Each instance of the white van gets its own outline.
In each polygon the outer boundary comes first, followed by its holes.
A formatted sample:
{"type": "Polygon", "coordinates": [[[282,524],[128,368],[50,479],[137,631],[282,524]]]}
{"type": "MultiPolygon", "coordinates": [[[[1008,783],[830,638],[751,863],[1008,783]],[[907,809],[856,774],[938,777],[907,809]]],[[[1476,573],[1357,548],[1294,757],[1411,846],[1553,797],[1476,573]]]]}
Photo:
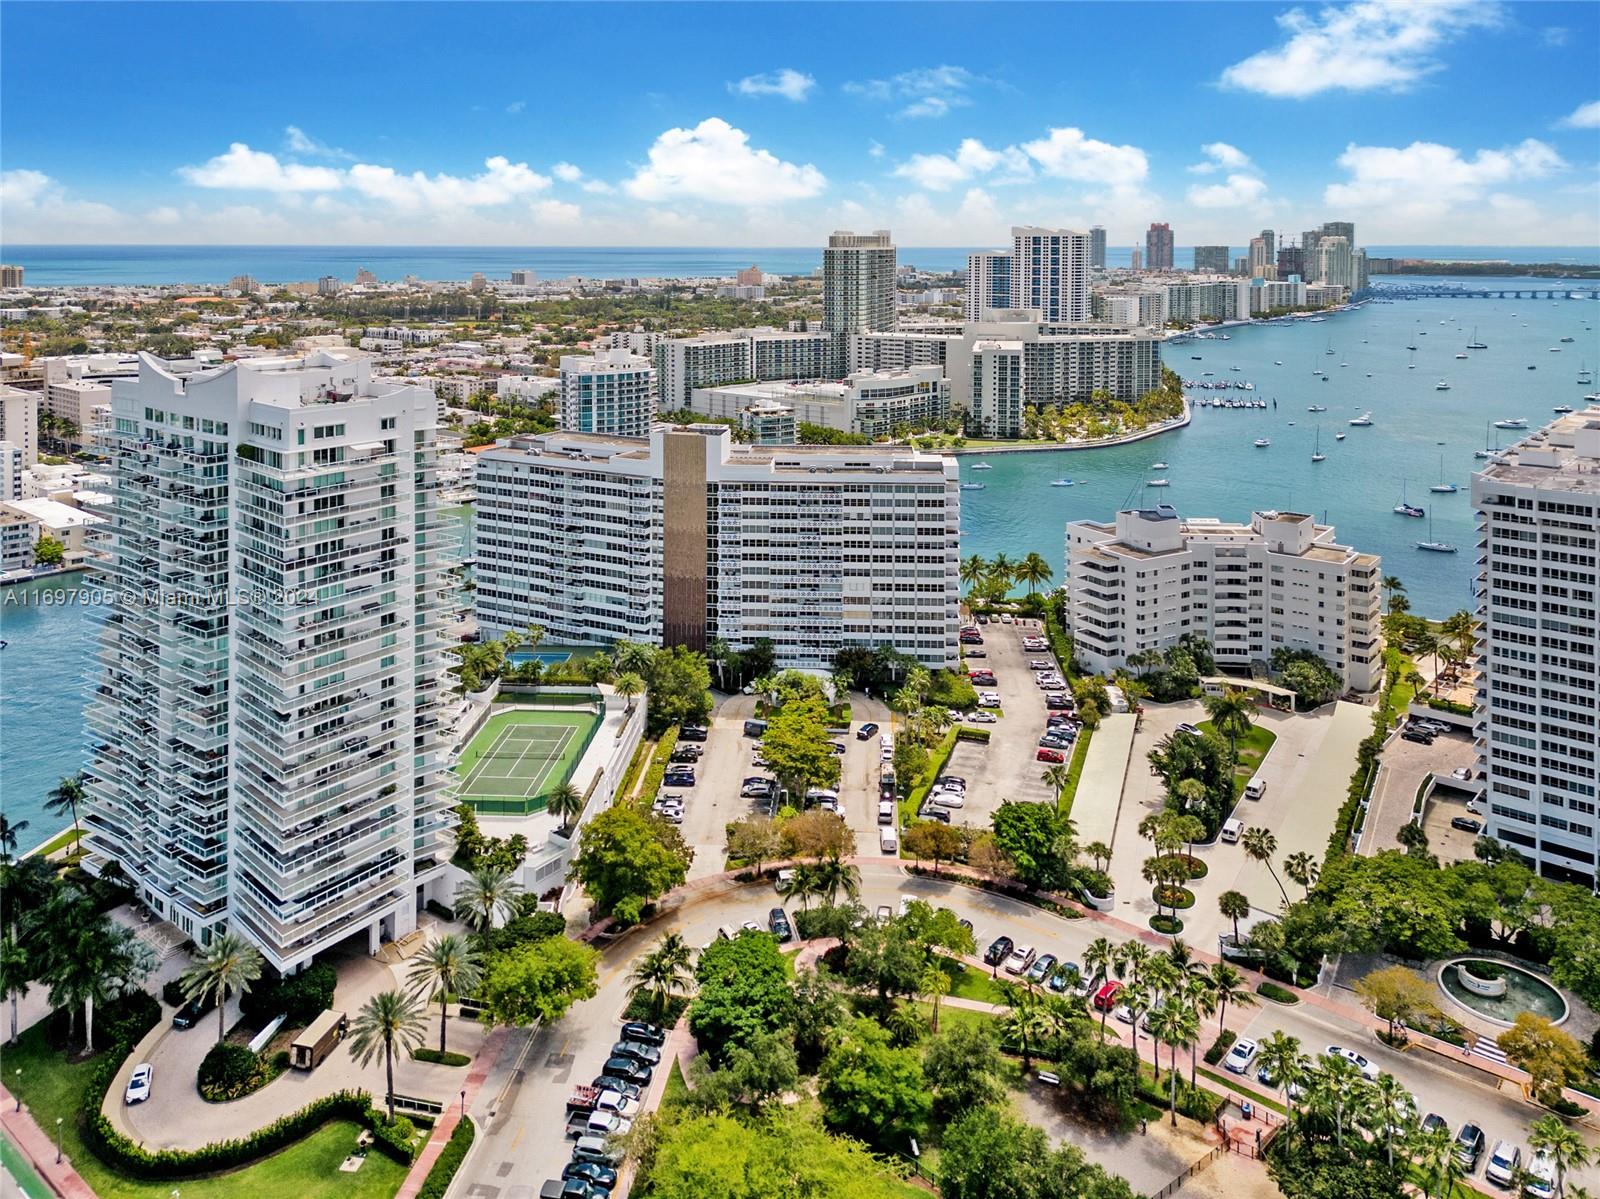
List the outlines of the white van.
{"type": "Polygon", "coordinates": [[[1258,801],[1263,798],[1267,786],[1265,780],[1260,776],[1254,776],[1249,781],[1244,791],[1245,798],[1258,801]]]}
{"type": "Polygon", "coordinates": [[[1220,838],[1223,842],[1232,843],[1239,841],[1245,828],[1242,821],[1236,818],[1230,818],[1221,826],[1220,838]]]}
{"type": "Polygon", "coordinates": [[[880,851],[885,854],[898,854],[898,841],[896,829],[892,825],[880,827],[880,851]]]}
{"type": "Polygon", "coordinates": [[[896,803],[891,800],[884,800],[879,802],[878,813],[878,825],[894,825],[896,816],[896,803]]]}

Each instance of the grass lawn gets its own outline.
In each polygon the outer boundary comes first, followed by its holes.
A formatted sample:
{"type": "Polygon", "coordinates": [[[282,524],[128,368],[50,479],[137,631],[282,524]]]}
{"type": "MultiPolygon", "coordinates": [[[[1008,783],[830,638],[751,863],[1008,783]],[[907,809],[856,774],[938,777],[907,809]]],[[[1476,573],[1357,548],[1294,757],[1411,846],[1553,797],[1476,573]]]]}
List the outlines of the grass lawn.
{"type": "Polygon", "coordinates": [[[951,977],[950,995],[961,998],[997,1004],[1003,1002],[1003,993],[990,976],[977,969],[948,958],[939,958],[939,964],[951,977]]]}
{"type": "Polygon", "coordinates": [[[30,856],[46,857],[80,838],[81,832],[69,826],[56,836],[30,853],[30,856]]]}
{"type": "Polygon", "coordinates": [[[678,1060],[675,1056],[672,1061],[670,1071],[663,1091],[660,1108],[665,1109],[681,1105],[686,1099],[689,1092],[678,1060]]]}
{"type": "Polygon", "coordinates": [[[18,1045],[5,1051],[6,1082],[19,1094],[41,1128],[52,1132],[57,1118],[62,1117],[62,1146],[78,1172],[101,1199],[169,1199],[175,1187],[190,1199],[234,1199],[237,1195],[258,1199],[391,1199],[405,1177],[406,1169],[374,1150],[356,1174],[339,1173],[338,1164],[353,1150],[359,1126],[350,1121],[332,1120],[301,1142],[251,1166],[220,1175],[173,1182],[143,1182],[116,1175],[86,1148],[79,1136],[76,1116],[94,1103],[84,1092],[97,1059],[72,1064],[45,1043],[42,1024],[23,1034],[18,1045]]]}
{"type": "Polygon", "coordinates": [[[1416,667],[1415,660],[1408,654],[1401,652],[1402,666],[1392,695],[1390,709],[1394,716],[1403,717],[1416,694],[1416,687],[1405,679],[1416,667]]]}
{"type": "MultiPolygon", "coordinates": [[[[1241,795],[1248,782],[1276,740],[1276,734],[1263,726],[1257,725],[1252,727],[1249,733],[1236,742],[1237,758],[1234,783],[1236,798],[1241,795]]],[[[1197,727],[1206,732],[1214,732],[1211,721],[1201,722],[1197,727]]]]}
{"type": "Polygon", "coordinates": [[[1070,761],[1068,778],[1059,801],[1059,810],[1065,817],[1070,815],[1086,757],[1087,751],[1095,730],[1084,726],[1076,742],[1070,761]]]}
{"type": "MultiPolygon", "coordinates": [[[[956,1027],[971,1027],[986,1024],[991,1024],[998,1018],[995,1014],[941,1004],[939,1014],[939,1027],[941,1032],[956,1027]]],[[[919,1014],[923,1017],[925,1027],[931,1020],[931,1004],[919,1001],[914,1005],[919,1014]]]]}

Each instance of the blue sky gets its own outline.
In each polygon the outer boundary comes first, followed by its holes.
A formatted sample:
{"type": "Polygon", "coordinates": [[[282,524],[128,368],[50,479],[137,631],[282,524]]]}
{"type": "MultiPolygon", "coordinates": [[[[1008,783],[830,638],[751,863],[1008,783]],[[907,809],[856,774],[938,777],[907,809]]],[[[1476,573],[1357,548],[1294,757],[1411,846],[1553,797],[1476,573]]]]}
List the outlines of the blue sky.
{"type": "Polygon", "coordinates": [[[1178,244],[1243,243],[1263,226],[1294,232],[1326,219],[1354,219],[1366,244],[1596,244],[1600,230],[1600,4],[1363,1],[1332,6],[1261,3],[1081,4],[174,4],[0,4],[0,227],[7,242],[656,245],[813,245],[832,228],[891,228],[902,246],[999,243],[1012,223],[1107,227],[1113,244],[1134,244],[1152,219],[1172,222],[1178,244]]]}

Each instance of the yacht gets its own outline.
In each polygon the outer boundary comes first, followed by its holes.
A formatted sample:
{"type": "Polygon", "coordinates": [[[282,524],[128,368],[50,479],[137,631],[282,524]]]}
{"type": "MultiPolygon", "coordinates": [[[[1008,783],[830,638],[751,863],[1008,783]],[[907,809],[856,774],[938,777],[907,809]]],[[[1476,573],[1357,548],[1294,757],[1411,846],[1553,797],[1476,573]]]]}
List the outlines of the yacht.
{"type": "Polygon", "coordinates": [[[1451,389],[1451,387],[1448,381],[1441,379],[1436,383],[1435,390],[1440,391],[1447,391],[1451,389]]]}
{"type": "Polygon", "coordinates": [[[1394,513],[1413,518],[1423,518],[1426,514],[1426,509],[1408,503],[1406,496],[1405,484],[1403,480],[1402,489],[1402,496],[1393,509],[1394,513]]]}
{"type": "Polygon", "coordinates": [[[1191,360],[1198,361],[1202,361],[1203,357],[1199,355],[1191,355],[1191,360]]]}
{"type": "Polygon", "coordinates": [[[960,484],[960,490],[978,490],[985,489],[986,485],[981,482],[964,482],[960,484]]]}
{"type": "Polygon", "coordinates": [[[1323,462],[1327,456],[1320,451],[1320,425],[1317,431],[1314,451],[1310,459],[1314,463],[1323,462]]]}
{"type": "Polygon", "coordinates": [[[1569,405],[1558,405],[1553,408],[1553,412],[1557,414],[1569,414],[1575,410],[1569,405]]]}
{"type": "Polygon", "coordinates": [[[1343,441],[1347,436],[1344,432],[1340,432],[1335,435],[1335,441],[1343,441]]]}
{"type": "Polygon", "coordinates": [[[1313,413],[1325,412],[1328,410],[1326,405],[1310,405],[1307,410],[1313,413]]]}
{"type": "Polygon", "coordinates": [[[1559,339],[1562,344],[1569,344],[1574,342],[1574,338],[1570,336],[1565,336],[1559,339]]]}
{"type": "Polygon", "coordinates": [[[1266,438],[1256,438],[1253,444],[1257,448],[1268,448],[1271,444],[1270,440],[1266,438]]]}
{"type": "Polygon", "coordinates": [[[1165,478],[1149,479],[1146,485],[1150,487],[1164,488],[1170,486],[1169,481],[1165,478]]]}
{"type": "Polygon", "coordinates": [[[1562,351],[1558,345],[1554,347],[1549,347],[1547,351],[1553,353],[1558,353],[1562,351]]]}
{"type": "Polygon", "coordinates": [[[1463,351],[1456,354],[1455,357],[1458,360],[1466,360],[1470,356],[1463,351]]]}
{"type": "Polygon", "coordinates": [[[1070,487],[1075,485],[1075,480],[1068,478],[1059,478],[1051,482],[1051,487],[1070,487]]]}
{"type": "Polygon", "coordinates": [[[986,462],[974,463],[971,469],[976,470],[988,470],[992,469],[992,466],[986,462]]]}
{"type": "Polygon", "coordinates": [[[1275,360],[1274,365],[1280,366],[1284,363],[1280,360],[1275,360]]]}
{"type": "Polygon", "coordinates": [[[1587,386],[1592,385],[1593,379],[1592,374],[1585,364],[1581,364],[1577,377],[1577,384],[1587,386]]]}
{"type": "Polygon", "coordinates": [[[1370,410],[1359,417],[1350,419],[1347,424],[1354,427],[1370,427],[1374,423],[1371,418],[1370,410]]]}
{"type": "Polygon", "coordinates": [[[1516,430],[1527,429],[1528,425],[1525,418],[1508,418],[1493,422],[1496,429],[1516,430]]]}
{"type": "Polygon", "coordinates": [[[1163,462],[1155,462],[1152,467],[1153,470],[1160,471],[1169,469],[1167,464],[1163,462]]]}

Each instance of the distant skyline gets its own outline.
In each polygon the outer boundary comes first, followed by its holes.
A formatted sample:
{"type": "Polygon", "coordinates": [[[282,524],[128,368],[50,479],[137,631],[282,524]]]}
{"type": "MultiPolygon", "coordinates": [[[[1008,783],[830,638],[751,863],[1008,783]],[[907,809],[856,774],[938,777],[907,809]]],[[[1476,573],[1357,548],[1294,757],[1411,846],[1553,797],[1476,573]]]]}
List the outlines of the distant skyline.
{"type": "Polygon", "coordinates": [[[1587,3],[1362,0],[1346,5],[1229,4],[919,5],[877,4],[56,4],[7,0],[0,8],[0,230],[8,244],[280,244],[772,247],[819,244],[833,228],[890,228],[901,246],[1003,245],[1011,223],[1107,229],[1111,245],[1140,245],[1150,221],[1169,221],[1179,244],[1244,244],[1263,227],[1294,237],[1326,220],[1354,220],[1362,244],[1597,245],[1600,235],[1600,6],[1587,3]]]}

